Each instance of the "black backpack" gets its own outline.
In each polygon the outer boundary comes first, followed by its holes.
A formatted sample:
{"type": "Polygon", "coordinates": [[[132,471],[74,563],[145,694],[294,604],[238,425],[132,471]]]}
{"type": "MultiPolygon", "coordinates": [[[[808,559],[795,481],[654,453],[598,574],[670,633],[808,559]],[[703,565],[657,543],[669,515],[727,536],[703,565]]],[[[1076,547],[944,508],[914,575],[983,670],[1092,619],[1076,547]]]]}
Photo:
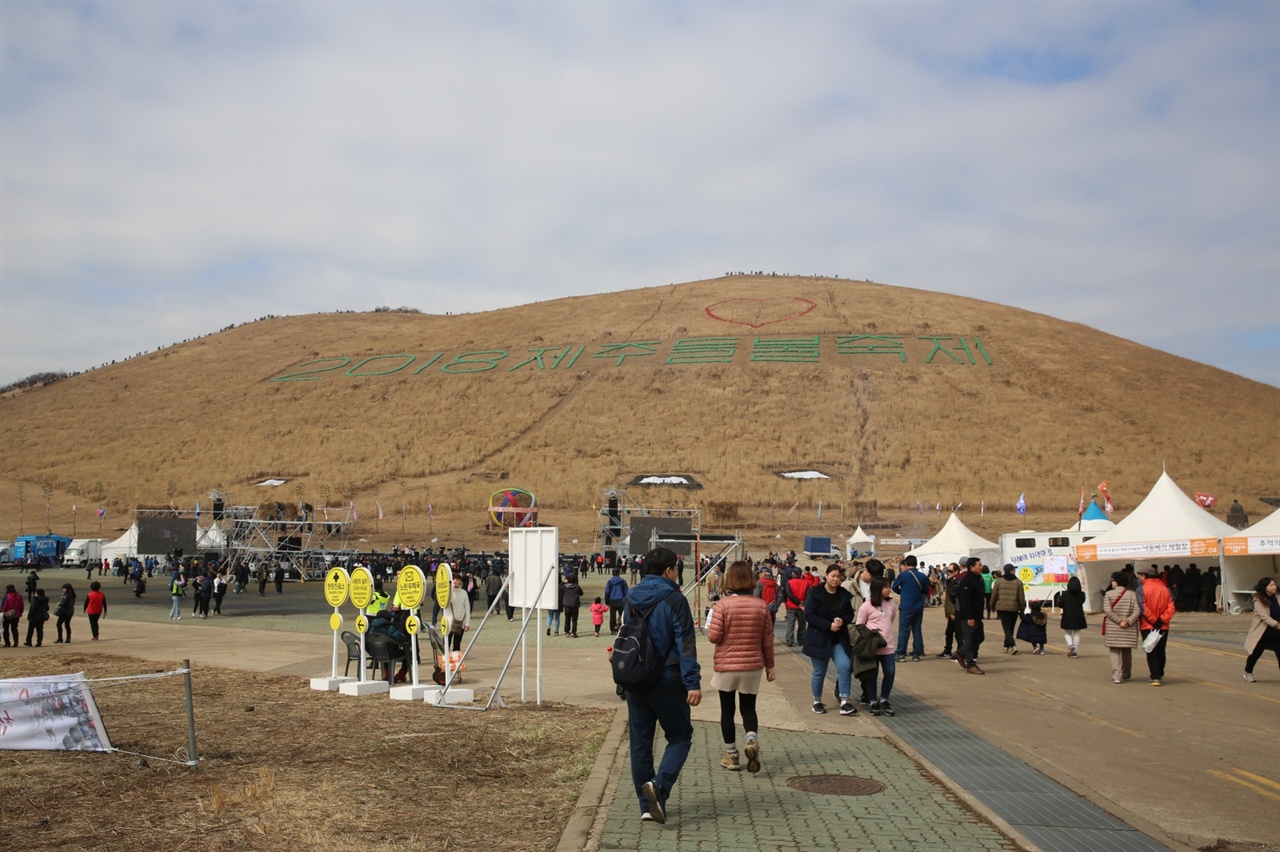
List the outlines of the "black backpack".
{"type": "MultiPolygon", "coordinates": [[[[640,609],[628,603],[623,623],[619,627],[610,661],[615,684],[624,689],[650,689],[661,680],[668,657],[659,653],[649,629],[648,619],[654,608],[665,602],[665,598],[648,607],[640,609]]],[[[681,593],[673,591],[674,596],[681,593]]]]}

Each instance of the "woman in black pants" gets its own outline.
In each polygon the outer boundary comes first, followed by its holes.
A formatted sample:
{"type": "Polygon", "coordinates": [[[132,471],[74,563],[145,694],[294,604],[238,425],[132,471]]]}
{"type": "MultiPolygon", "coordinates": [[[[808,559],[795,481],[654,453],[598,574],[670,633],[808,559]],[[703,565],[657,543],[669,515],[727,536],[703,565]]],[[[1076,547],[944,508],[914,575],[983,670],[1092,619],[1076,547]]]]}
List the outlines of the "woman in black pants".
{"type": "Polygon", "coordinates": [[[62,594],[55,610],[57,638],[54,644],[71,643],[71,620],[73,616],[76,597],[73,587],[69,582],[62,585],[62,594]],[[64,637],[64,626],[65,628],[65,640],[64,637]]]}
{"type": "Polygon", "coordinates": [[[1002,575],[992,585],[992,605],[1001,622],[1004,634],[1004,653],[1016,655],[1018,652],[1014,635],[1020,613],[1024,610],[1026,605],[1025,594],[1022,582],[1015,576],[1013,564],[1005,564],[1002,575]]]}

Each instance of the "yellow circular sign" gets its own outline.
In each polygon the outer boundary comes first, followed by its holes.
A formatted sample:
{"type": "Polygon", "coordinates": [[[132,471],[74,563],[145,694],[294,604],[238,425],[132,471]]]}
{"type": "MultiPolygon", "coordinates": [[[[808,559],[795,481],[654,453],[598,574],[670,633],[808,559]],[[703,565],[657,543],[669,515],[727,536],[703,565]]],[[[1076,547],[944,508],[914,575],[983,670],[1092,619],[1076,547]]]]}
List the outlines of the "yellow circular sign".
{"type": "Polygon", "coordinates": [[[329,622],[331,629],[336,632],[340,630],[343,623],[343,618],[339,613],[335,612],[330,615],[329,622]]]}
{"type": "Polygon", "coordinates": [[[1033,569],[1027,565],[1018,570],[1018,578],[1025,584],[1030,583],[1034,578],[1035,574],[1033,569]]]}
{"type": "Polygon", "coordinates": [[[440,619],[440,631],[442,635],[447,636],[449,632],[449,619],[447,614],[442,612],[440,619]]]}
{"type": "Polygon", "coordinates": [[[417,616],[411,615],[406,619],[405,626],[406,632],[410,635],[416,635],[420,627],[420,622],[417,616]]]}
{"type": "Polygon", "coordinates": [[[436,600],[441,607],[447,607],[450,599],[452,587],[452,573],[451,566],[447,563],[441,563],[437,569],[435,580],[436,600]]]}
{"type": "Polygon", "coordinates": [[[362,634],[366,632],[368,627],[368,621],[365,615],[363,613],[358,615],[355,620],[355,629],[358,634],[362,634]]]}
{"type": "Polygon", "coordinates": [[[408,609],[415,609],[421,604],[424,594],[425,579],[420,569],[416,566],[411,565],[403,568],[398,574],[397,587],[397,592],[401,605],[408,609]]]}
{"type": "Polygon", "coordinates": [[[368,606],[372,599],[373,585],[373,579],[368,569],[362,566],[357,566],[350,575],[350,596],[352,604],[359,609],[363,609],[368,606]]]}
{"type": "Polygon", "coordinates": [[[346,571],[339,567],[334,567],[326,574],[324,592],[326,600],[330,606],[339,607],[346,601],[349,589],[350,579],[346,571]]]}

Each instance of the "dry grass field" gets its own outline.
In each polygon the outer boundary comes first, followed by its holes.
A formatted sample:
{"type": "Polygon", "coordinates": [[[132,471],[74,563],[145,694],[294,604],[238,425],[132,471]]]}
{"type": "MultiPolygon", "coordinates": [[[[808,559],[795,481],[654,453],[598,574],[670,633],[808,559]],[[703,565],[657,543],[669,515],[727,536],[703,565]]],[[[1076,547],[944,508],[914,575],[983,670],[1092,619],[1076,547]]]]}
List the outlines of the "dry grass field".
{"type": "Polygon", "coordinates": [[[830,526],[844,503],[849,509],[839,528],[875,516],[920,527],[942,523],[933,508],[964,503],[963,518],[976,527],[982,502],[1002,530],[1072,520],[1080,490],[1107,479],[1121,515],[1145,495],[1165,465],[1181,487],[1216,493],[1220,518],[1234,497],[1257,519],[1270,510],[1257,498],[1280,492],[1280,390],[1079,325],[996,304],[879,284],[826,278],[737,276],[549,302],[479,314],[348,313],[262,319],[0,400],[0,538],[46,529],[70,532],[73,502],[80,534],[95,533],[99,498],[113,530],[127,526],[131,508],[141,505],[191,505],[218,488],[239,504],[273,500],[358,505],[361,537],[388,542],[416,536],[480,537],[490,493],[503,486],[536,492],[546,522],[563,524],[573,537],[593,536],[601,492],[644,474],[678,473],[695,476],[702,490],[627,487],[632,502],[655,506],[734,505],[752,527],[779,526],[792,503],[800,504],[788,527],[815,526],[819,501],[830,526]],[[777,472],[810,467],[830,478],[796,484],[777,472]],[[1042,524],[1013,516],[1012,504],[1023,491],[1042,524]],[[254,485],[269,475],[289,480],[274,490],[254,485]]]}
{"type": "MultiPolygon", "coordinates": [[[[384,701],[373,715],[364,703],[310,690],[303,679],[220,669],[193,671],[193,702],[196,710],[198,767],[126,755],[67,752],[0,752],[0,820],[11,848],[125,850],[151,849],[372,850],[554,850],[613,717],[611,712],[564,706],[517,705],[483,714],[384,701]]],[[[170,759],[187,745],[182,679],[168,678],[115,687],[95,686],[94,695],[114,748],[170,759]]],[[[6,661],[6,677],[50,675],[50,663],[67,672],[85,671],[91,679],[176,670],[179,663],[160,665],[128,658],[66,653],[6,661]]]]}

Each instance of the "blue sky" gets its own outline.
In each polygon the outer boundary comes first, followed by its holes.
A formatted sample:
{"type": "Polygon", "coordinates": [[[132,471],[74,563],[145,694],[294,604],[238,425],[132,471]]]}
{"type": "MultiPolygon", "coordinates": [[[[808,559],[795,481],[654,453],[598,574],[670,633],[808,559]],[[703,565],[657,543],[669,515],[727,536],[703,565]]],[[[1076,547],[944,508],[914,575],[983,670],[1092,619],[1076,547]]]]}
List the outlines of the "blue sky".
{"type": "Polygon", "coordinates": [[[183,2],[43,3],[8,0],[0,5],[0,385],[43,370],[81,370],[262,316],[405,305],[436,313],[487,310],[551,298],[667,284],[752,269],[837,275],[969,296],[1050,314],[1280,386],[1280,3],[833,3],[271,3],[183,2]]]}

